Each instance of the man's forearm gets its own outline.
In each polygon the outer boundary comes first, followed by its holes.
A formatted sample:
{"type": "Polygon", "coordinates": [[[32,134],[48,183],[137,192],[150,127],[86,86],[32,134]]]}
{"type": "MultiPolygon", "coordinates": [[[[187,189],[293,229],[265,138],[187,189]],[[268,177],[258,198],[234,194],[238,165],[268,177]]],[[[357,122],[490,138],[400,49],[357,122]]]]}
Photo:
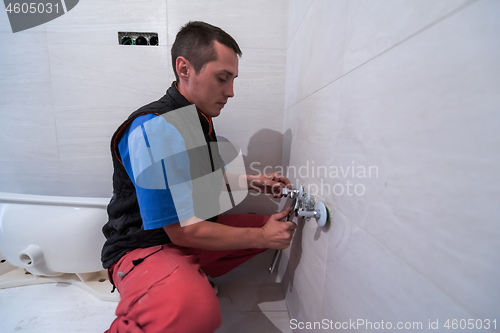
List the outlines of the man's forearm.
{"type": "Polygon", "coordinates": [[[207,221],[202,221],[183,227],[176,225],[168,226],[164,228],[174,244],[179,246],[203,249],[208,250],[231,250],[251,248],[265,248],[266,244],[264,240],[262,228],[238,228],[207,221]]]}

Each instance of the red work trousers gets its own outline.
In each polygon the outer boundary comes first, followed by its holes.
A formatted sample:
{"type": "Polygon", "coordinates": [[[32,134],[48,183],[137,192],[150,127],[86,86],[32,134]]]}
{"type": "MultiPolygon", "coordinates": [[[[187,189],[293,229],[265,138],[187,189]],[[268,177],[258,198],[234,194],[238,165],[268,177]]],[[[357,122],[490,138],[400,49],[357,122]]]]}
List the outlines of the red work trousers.
{"type": "MultiPolygon", "coordinates": [[[[213,289],[207,279],[205,273],[211,277],[217,277],[230,271],[265,249],[254,249],[219,251],[210,251],[181,247],[171,244],[133,250],[125,255],[108,270],[122,298],[116,310],[116,318],[105,333],[206,333],[213,332],[222,324],[218,300],[213,289]]],[[[233,215],[223,215],[218,218],[217,223],[238,227],[262,227],[270,217],[254,214],[235,214],[233,215]]]]}

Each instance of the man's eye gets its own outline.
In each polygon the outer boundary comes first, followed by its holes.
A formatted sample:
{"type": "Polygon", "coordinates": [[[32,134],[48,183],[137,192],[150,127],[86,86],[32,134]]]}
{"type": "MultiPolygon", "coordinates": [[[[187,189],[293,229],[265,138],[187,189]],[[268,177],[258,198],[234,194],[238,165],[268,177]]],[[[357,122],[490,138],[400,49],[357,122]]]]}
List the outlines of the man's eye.
{"type": "Polygon", "coordinates": [[[220,82],[226,82],[226,80],[221,78],[218,78],[220,82]]]}

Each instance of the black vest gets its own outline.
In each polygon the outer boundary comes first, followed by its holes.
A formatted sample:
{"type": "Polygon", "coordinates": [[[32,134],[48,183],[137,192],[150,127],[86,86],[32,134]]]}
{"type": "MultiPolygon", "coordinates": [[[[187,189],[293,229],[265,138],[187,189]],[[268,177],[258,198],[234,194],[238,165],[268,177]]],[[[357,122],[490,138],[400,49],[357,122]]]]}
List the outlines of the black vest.
{"type": "MultiPolygon", "coordinates": [[[[130,115],[115,132],[111,141],[111,151],[114,169],[113,178],[113,196],[107,208],[109,220],[102,228],[103,233],[107,239],[102,249],[101,258],[104,268],[108,268],[119,260],[126,253],[135,249],[170,243],[170,239],[162,228],[150,230],[144,230],[134,185],[123,166],[118,149],[118,145],[127,127],[139,116],[152,113],[160,115],[173,110],[187,106],[191,104],[177,89],[173,83],[164,96],[158,100],[142,107],[130,115]]],[[[211,124],[199,110],[198,114],[207,143],[217,141],[215,132],[211,124]]],[[[217,216],[208,220],[216,221],[217,216]]]]}

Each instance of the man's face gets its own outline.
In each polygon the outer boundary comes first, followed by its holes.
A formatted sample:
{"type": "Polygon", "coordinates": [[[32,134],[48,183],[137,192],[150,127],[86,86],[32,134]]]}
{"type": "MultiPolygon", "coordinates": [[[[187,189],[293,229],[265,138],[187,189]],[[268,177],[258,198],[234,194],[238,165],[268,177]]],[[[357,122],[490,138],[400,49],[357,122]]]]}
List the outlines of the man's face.
{"type": "Polygon", "coordinates": [[[193,103],[206,115],[212,117],[217,117],[229,98],[234,96],[233,87],[233,83],[238,74],[238,56],[232,49],[214,40],[214,48],[218,55],[217,60],[206,63],[197,75],[193,71],[186,86],[189,101],[193,103]]]}

